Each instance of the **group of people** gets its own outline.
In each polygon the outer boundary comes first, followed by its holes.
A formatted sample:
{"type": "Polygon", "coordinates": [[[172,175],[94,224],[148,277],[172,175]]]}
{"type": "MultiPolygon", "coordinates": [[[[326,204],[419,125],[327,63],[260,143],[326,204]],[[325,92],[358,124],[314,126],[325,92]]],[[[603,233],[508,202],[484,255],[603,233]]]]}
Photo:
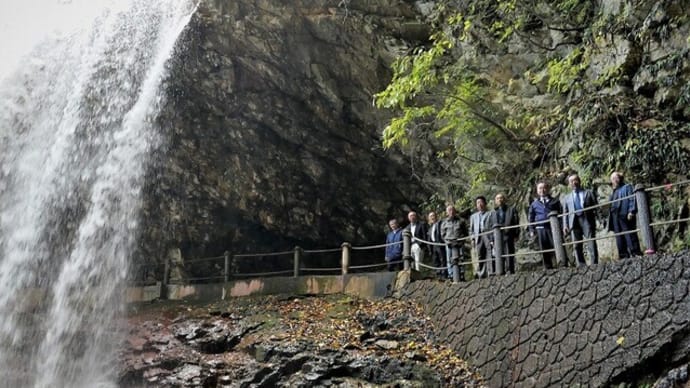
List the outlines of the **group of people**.
{"type": "MultiPolygon", "coordinates": [[[[455,207],[451,205],[446,208],[446,218],[440,220],[435,212],[430,212],[427,217],[428,223],[421,222],[416,211],[409,212],[407,229],[412,237],[410,253],[414,260],[414,267],[417,271],[426,254],[430,255],[436,268],[444,268],[436,272],[440,278],[452,277],[452,260],[463,257],[464,238],[470,236],[472,249],[476,252],[475,277],[484,277],[496,273],[495,240],[492,232],[495,227],[502,227],[502,253],[503,267],[507,273],[515,273],[515,247],[520,235],[519,216],[514,206],[508,205],[504,193],[495,194],[493,209],[489,209],[486,198],[482,195],[475,198],[475,211],[471,214],[468,227],[464,219],[459,216],[455,207]]],[[[548,269],[555,267],[554,241],[548,216],[553,213],[563,216],[557,218],[564,235],[570,235],[573,242],[575,263],[579,266],[597,264],[599,258],[595,238],[598,197],[590,190],[582,187],[580,177],[576,174],[568,176],[569,193],[560,198],[551,195],[548,183],[542,181],[536,184],[536,197],[528,207],[529,239],[536,238],[542,252],[543,266],[548,269]],[[586,245],[589,262],[585,258],[583,245],[586,245]]],[[[640,244],[635,230],[637,209],[632,186],[625,183],[623,174],[614,171],[610,177],[613,192],[610,197],[608,227],[615,235],[619,258],[641,255],[640,244]]],[[[390,231],[387,236],[385,257],[390,271],[402,269],[402,230],[397,219],[391,219],[389,223],[390,231]]],[[[459,278],[465,278],[462,269],[459,278]]]]}
{"type": "MultiPolygon", "coordinates": [[[[408,213],[408,224],[405,229],[409,231],[412,238],[410,252],[414,260],[414,267],[417,271],[426,254],[430,254],[434,264],[437,268],[445,268],[439,271],[439,276],[447,277],[450,273],[452,258],[458,258],[462,256],[463,238],[467,236],[467,228],[465,220],[459,216],[455,207],[451,205],[446,208],[446,218],[440,221],[435,212],[430,212],[427,217],[428,224],[420,221],[417,213],[413,211],[408,213]]],[[[388,270],[393,271],[403,269],[402,258],[403,248],[401,243],[403,230],[396,219],[391,219],[389,223],[390,231],[387,236],[386,243],[385,259],[388,264],[388,270]]]]}

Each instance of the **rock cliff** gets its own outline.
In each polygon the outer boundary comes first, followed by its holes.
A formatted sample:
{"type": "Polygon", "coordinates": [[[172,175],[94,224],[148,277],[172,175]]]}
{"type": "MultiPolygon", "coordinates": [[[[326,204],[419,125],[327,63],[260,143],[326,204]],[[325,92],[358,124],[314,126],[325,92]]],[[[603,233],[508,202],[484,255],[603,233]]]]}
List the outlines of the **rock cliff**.
{"type": "Polygon", "coordinates": [[[142,245],[144,256],[162,258],[168,250],[180,248],[183,258],[219,255],[226,249],[234,252],[290,249],[296,244],[305,247],[337,247],[345,240],[356,244],[381,242],[387,217],[404,215],[404,211],[426,195],[409,171],[407,162],[401,155],[381,150],[379,131],[383,117],[372,105],[372,94],[383,88],[389,77],[389,63],[408,42],[426,38],[426,26],[415,21],[416,10],[412,4],[391,1],[367,2],[323,0],[281,1],[210,1],[202,1],[171,67],[167,108],[161,119],[167,144],[150,179],[143,241],[155,242],[142,245]]]}
{"type": "MultiPolygon", "coordinates": [[[[345,240],[356,244],[381,242],[387,217],[399,216],[432,196],[438,203],[466,198],[468,207],[474,195],[491,195],[497,190],[505,190],[518,206],[527,204],[535,180],[546,178],[562,193],[567,174],[577,170],[589,186],[606,195],[606,178],[612,169],[622,169],[632,181],[654,184],[684,179],[688,166],[688,66],[690,23],[682,4],[670,1],[554,2],[535,2],[535,8],[513,1],[504,3],[448,1],[444,11],[431,11],[438,2],[330,0],[206,2],[202,1],[171,66],[166,109],[161,118],[167,148],[159,151],[159,163],[150,175],[142,250],[143,256],[160,260],[172,249],[183,257],[201,257],[230,252],[284,250],[296,245],[304,247],[336,247],[345,240]],[[396,56],[429,44],[432,20],[445,12],[463,15],[464,23],[453,48],[438,66],[457,70],[453,76],[472,75],[485,92],[480,111],[494,121],[494,127],[473,126],[466,137],[434,139],[422,125],[410,130],[410,144],[403,151],[381,149],[380,133],[394,112],[374,109],[372,95],[384,89],[391,77],[390,65],[396,56]],[[518,142],[495,135],[495,125],[519,134],[530,141],[518,142]],[[457,152],[458,144],[470,147],[470,155],[457,152]]],[[[667,205],[653,205],[655,219],[671,219],[684,193],[679,189],[667,205]]]]}

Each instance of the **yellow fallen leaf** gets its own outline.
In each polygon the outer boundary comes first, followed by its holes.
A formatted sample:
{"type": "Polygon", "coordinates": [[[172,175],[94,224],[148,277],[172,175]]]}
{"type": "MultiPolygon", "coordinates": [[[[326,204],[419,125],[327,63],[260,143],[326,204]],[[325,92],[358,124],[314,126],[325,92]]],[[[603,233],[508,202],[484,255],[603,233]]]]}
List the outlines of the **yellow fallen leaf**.
{"type": "Polygon", "coordinates": [[[626,339],[622,336],[618,338],[616,342],[617,342],[617,344],[622,346],[625,340],[626,339]]]}

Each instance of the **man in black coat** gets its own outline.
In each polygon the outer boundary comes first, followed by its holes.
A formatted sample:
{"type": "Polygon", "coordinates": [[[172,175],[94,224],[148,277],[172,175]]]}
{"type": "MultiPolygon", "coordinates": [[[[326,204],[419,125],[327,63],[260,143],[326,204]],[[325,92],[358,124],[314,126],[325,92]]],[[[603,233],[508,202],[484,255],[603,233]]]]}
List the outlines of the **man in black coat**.
{"type": "Polygon", "coordinates": [[[503,230],[503,250],[504,254],[508,254],[505,261],[506,265],[504,267],[507,273],[515,274],[515,243],[519,237],[520,231],[520,227],[512,227],[519,225],[519,219],[518,214],[515,208],[506,204],[506,199],[504,194],[500,193],[495,196],[494,201],[495,206],[494,213],[496,221],[496,224],[502,227],[511,227],[511,228],[503,230]]]}

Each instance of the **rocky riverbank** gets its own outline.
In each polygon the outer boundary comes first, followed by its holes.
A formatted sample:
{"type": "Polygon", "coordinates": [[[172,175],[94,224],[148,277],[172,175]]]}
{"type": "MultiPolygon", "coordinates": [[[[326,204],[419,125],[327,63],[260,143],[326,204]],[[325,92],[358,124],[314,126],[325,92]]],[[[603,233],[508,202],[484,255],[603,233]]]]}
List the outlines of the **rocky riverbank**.
{"type": "Polygon", "coordinates": [[[181,302],[159,302],[131,306],[128,322],[128,337],[120,355],[121,362],[120,385],[125,386],[167,387],[171,386],[228,387],[447,387],[484,387],[480,376],[452,351],[438,343],[433,323],[418,306],[410,302],[389,299],[378,301],[361,300],[346,296],[310,297],[290,296],[234,299],[210,304],[193,304],[181,302]]]}

